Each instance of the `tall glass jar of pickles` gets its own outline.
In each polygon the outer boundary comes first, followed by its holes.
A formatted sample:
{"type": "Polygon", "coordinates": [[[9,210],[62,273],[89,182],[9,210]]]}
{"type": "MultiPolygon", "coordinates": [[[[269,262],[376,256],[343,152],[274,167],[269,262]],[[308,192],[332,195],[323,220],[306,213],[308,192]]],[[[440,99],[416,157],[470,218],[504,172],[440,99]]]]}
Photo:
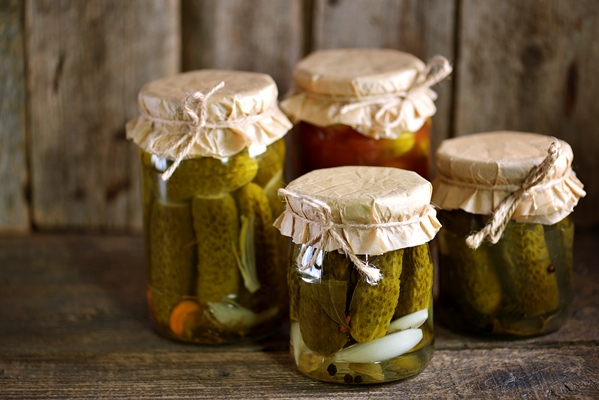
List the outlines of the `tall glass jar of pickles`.
{"type": "Polygon", "coordinates": [[[279,192],[286,200],[286,209],[274,224],[283,234],[292,238],[295,248],[288,273],[290,295],[291,353],[299,370],[304,374],[318,380],[349,384],[373,384],[398,380],[420,373],[431,360],[433,353],[432,291],[433,281],[433,266],[429,252],[428,244],[440,227],[430,202],[432,185],[414,172],[393,168],[348,166],[316,170],[296,179],[279,192]]]}
{"type": "Polygon", "coordinates": [[[438,55],[427,65],[411,54],[389,49],[335,49],[315,52],[300,61],[294,69],[295,93],[281,103],[281,107],[294,122],[298,123],[292,134],[295,149],[292,161],[295,177],[315,169],[349,165],[385,166],[412,170],[429,179],[431,117],[437,112],[434,103],[437,95],[429,88],[446,77],[452,71],[448,61],[438,55]]]}
{"type": "Polygon", "coordinates": [[[464,136],[444,141],[439,148],[436,157],[438,175],[434,182],[433,203],[440,207],[439,219],[443,226],[439,234],[440,303],[442,320],[451,328],[462,332],[511,337],[523,337],[543,334],[558,330],[566,321],[571,300],[572,251],[574,228],[570,214],[580,198],[586,194],[571,167],[573,156],[570,146],[561,140],[537,134],[516,132],[491,132],[464,136]]]}
{"type": "Polygon", "coordinates": [[[146,84],[139,94],[140,116],[127,124],[127,135],[140,147],[144,235],[148,261],[148,302],[157,331],[164,336],[184,341],[200,343],[227,343],[264,336],[275,327],[286,312],[285,274],[279,266],[287,256],[287,244],[272,225],[285,206],[277,196],[277,190],[282,187],[285,146],[282,138],[292,125],[277,107],[277,89],[273,80],[265,74],[211,70],[201,70],[160,79],[146,84]]]}

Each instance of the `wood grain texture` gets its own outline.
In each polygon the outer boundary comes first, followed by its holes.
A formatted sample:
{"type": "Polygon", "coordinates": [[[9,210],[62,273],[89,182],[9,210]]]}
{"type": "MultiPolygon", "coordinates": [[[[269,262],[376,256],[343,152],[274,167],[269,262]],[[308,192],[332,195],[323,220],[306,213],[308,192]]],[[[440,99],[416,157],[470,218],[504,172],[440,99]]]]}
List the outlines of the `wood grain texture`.
{"type": "Polygon", "coordinates": [[[596,98],[599,88],[599,77],[596,67],[599,63],[599,47],[596,42],[599,35],[599,3],[594,0],[568,2],[557,0],[505,1],[494,3],[492,7],[483,1],[463,0],[460,19],[455,114],[455,132],[459,135],[485,131],[503,129],[536,132],[558,137],[570,143],[574,151],[574,168],[589,194],[581,201],[574,214],[575,221],[580,228],[599,224],[599,215],[596,211],[599,204],[599,115],[596,98]]]}
{"type": "Polygon", "coordinates": [[[0,2],[0,153],[0,181],[2,185],[0,192],[0,233],[28,232],[29,228],[29,219],[28,202],[26,196],[27,173],[26,158],[26,128],[25,124],[26,104],[24,34],[23,24],[24,14],[24,0],[8,0],[0,2]]]}
{"type": "Polygon", "coordinates": [[[578,234],[575,244],[574,290],[573,316],[560,331],[543,337],[514,341],[490,340],[453,334],[436,325],[435,354],[431,363],[422,373],[406,381],[370,387],[352,387],[319,383],[303,376],[296,369],[288,353],[288,326],[283,326],[270,338],[254,343],[226,346],[198,346],[179,343],[161,338],[154,333],[145,303],[145,270],[141,237],[131,236],[36,235],[24,237],[0,237],[0,291],[3,305],[0,309],[0,398],[111,398],[290,399],[305,398],[344,399],[374,398],[461,399],[568,398],[593,399],[599,391],[599,331],[595,328],[599,310],[599,269],[595,268],[595,246],[599,238],[599,230],[578,234]]]}
{"type": "MultiPolygon", "coordinates": [[[[427,0],[423,1],[407,0],[338,0],[334,1],[316,0],[314,8],[312,40],[314,50],[334,48],[393,48],[414,54],[425,62],[437,54],[442,55],[454,63],[454,41],[456,0],[427,0]]],[[[452,92],[452,82],[447,80],[433,87],[439,96],[436,102],[437,112],[433,119],[432,144],[433,152],[442,140],[450,136],[452,92]]]]}
{"type": "Polygon", "coordinates": [[[125,1],[110,0],[70,1],[31,0],[27,2],[26,15],[29,103],[29,122],[33,209],[33,223],[41,229],[131,230],[141,228],[141,220],[136,149],[125,138],[125,123],[138,114],[136,100],[138,91],[145,82],[177,72],[179,65],[179,9],[177,0],[125,1]]]}
{"type": "Polygon", "coordinates": [[[302,42],[302,0],[255,0],[251,1],[239,0],[182,0],[182,60],[183,70],[189,70],[206,68],[262,72],[271,75],[278,85],[280,95],[284,95],[291,83],[293,66],[301,56],[302,42]]]}

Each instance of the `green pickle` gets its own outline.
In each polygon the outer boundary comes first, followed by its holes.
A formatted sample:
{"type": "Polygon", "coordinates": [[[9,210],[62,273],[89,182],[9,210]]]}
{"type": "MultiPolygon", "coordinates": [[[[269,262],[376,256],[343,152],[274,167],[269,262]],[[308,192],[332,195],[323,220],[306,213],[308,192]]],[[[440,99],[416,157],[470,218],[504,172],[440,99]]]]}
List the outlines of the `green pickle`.
{"type": "MultiPolygon", "coordinates": [[[[196,195],[205,197],[221,195],[235,190],[252,181],[258,172],[258,164],[256,160],[249,156],[248,152],[245,150],[230,157],[226,161],[208,157],[200,157],[182,161],[168,181],[164,186],[167,198],[175,201],[190,200],[196,195]]],[[[160,193],[160,187],[155,189],[160,193]]]]}
{"type": "Polygon", "coordinates": [[[235,201],[231,195],[228,194],[219,198],[207,198],[195,197],[192,204],[193,221],[197,242],[198,261],[197,265],[198,275],[196,289],[197,299],[202,303],[223,301],[226,297],[238,292],[240,284],[240,277],[236,257],[237,246],[239,235],[239,227],[237,207],[235,201]]]}
{"type": "Polygon", "coordinates": [[[554,311],[558,308],[559,298],[558,286],[555,274],[555,268],[550,258],[545,241],[543,226],[539,224],[517,223],[510,221],[498,245],[504,264],[508,295],[505,300],[504,311],[512,311],[520,314],[525,317],[539,316],[554,311]]]}
{"type": "Polygon", "coordinates": [[[432,290],[434,269],[427,242],[421,245],[408,248],[405,249],[403,256],[403,270],[401,273],[401,278],[399,299],[394,314],[395,318],[403,316],[429,307],[432,299],[432,290]]]}
{"type": "Polygon", "coordinates": [[[350,328],[351,336],[359,343],[367,342],[385,335],[397,306],[400,293],[400,276],[402,272],[402,261],[404,249],[389,252],[373,258],[372,262],[380,271],[383,277],[376,285],[369,284],[364,276],[361,276],[354,291],[350,308],[351,315],[350,328]]]}
{"type": "Polygon", "coordinates": [[[191,207],[187,204],[166,203],[155,201],[152,207],[149,225],[149,234],[150,262],[149,281],[151,288],[152,312],[159,329],[165,329],[169,326],[170,310],[185,296],[192,294],[195,275],[196,254],[194,246],[195,238],[192,222],[191,207]]]}

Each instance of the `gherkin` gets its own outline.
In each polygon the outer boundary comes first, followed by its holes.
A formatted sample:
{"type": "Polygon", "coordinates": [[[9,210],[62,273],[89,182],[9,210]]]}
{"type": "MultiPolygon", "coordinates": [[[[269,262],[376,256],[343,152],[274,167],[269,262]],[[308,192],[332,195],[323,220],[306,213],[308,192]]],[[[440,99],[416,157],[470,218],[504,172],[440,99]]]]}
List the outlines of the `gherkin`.
{"type": "Polygon", "coordinates": [[[408,248],[405,249],[403,256],[403,269],[401,275],[401,289],[394,317],[397,318],[429,307],[432,297],[433,275],[433,265],[427,243],[421,245],[408,248]]]}
{"type": "Polygon", "coordinates": [[[555,224],[548,226],[544,226],[545,241],[548,249],[550,257],[557,271],[562,271],[564,278],[566,288],[570,286],[573,262],[574,225],[570,217],[566,217],[555,224]]]}
{"type": "Polygon", "coordinates": [[[439,243],[440,257],[442,261],[441,268],[442,275],[447,277],[443,282],[442,292],[448,293],[452,300],[464,305],[479,314],[488,315],[493,315],[501,303],[502,291],[500,280],[495,270],[490,252],[489,246],[483,245],[474,251],[465,244],[465,237],[461,237],[449,231],[442,231],[438,237],[439,243]]]}
{"type": "Polygon", "coordinates": [[[272,306],[272,299],[279,299],[287,289],[285,285],[286,277],[286,272],[279,260],[280,248],[278,238],[278,232],[273,225],[273,216],[269,202],[262,188],[254,183],[249,183],[237,192],[236,198],[240,216],[250,217],[254,215],[254,248],[257,277],[261,286],[259,290],[252,294],[241,291],[239,300],[241,304],[255,312],[260,312],[272,306]]]}
{"type": "Polygon", "coordinates": [[[217,196],[233,191],[252,181],[256,175],[258,167],[257,161],[249,156],[248,152],[245,150],[230,157],[226,161],[208,157],[199,157],[185,160],[181,162],[168,181],[164,182],[161,178],[156,181],[155,191],[172,201],[190,200],[196,195],[204,197],[217,196]]]}
{"type": "Polygon", "coordinates": [[[300,277],[296,265],[293,260],[287,268],[288,275],[287,276],[287,281],[289,289],[289,304],[290,306],[289,311],[290,317],[292,321],[298,321],[299,319],[300,288],[300,277]]]}
{"type": "Polygon", "coordinates": [[[351,336],[360,343],[367,342],[385,335],[387,331],[397,305],[400,292],[400,275],[402,275],[402,261],[404,250],[398,249],[373,258],[372,262],[380,271],[383,277],[376,285],[369,284],[364,276],[360,277],[353,294],[350,306],[351,320],[350,319],[351,336]]]}
{"type": "Polygon", "coordinates": [[[256,175],[252,181],[264,188],[269,182],[278,172],[283,170],[284,158],[284,140],[281,139],[268,146],[265,152],[257,156],[256,158],[258,165],[258,170],[256,175]],[[283,146],[283,154],[281,157],[280,147],[283,146]]]}
{"type": "Polygon", "coordinates": [[[497,245],[504,263],[505,275],[507,279],[506,291],[508,295],[503,305],[503,311],[510,313],[516,312],[525,316],[539,316],[557,309],[559,300],[558,285],[550,257],[545,243],[543,226],[539,224],[517,223],[510,221],[497,245]]]}
{"type": "Polygon", "coordinates": [[[300,290],[299,313],[299,318],[300,330],[304,341],[307,347],[318,354],[325,355],[329,355],[341,349],[346,343],[348,339],[348,334],[340,330],[339,324],[329,317],[320,304],[314,295],[312,287],[313,284],[305,282],[300,279],[299,282],[300,290]]]}
{"type": "Polygon", "coordinates": [[[198,276],[196,290],[196,294],[200,303],[211,302],[220,302],[227,296],[238,293],[240,283],[240,276],[237,265],[236,252],[239,234],[239,227],[237,207],[232,196],[228,194],[219,198],[205,198],[195,197],[192,204],[193,220],[197,242],[198,264],[197,263],[198,276]]]}
{"type": "MultiPolygon", "coordinates": [[[[147,262],[149,266],[150,254],[150,219],[154,197],[152,191],[153,181],[156,177],[154,170],[142,163],[141,168],[141,189],[142,211],[142,217],[144,241],[146,257],[147,262]]],[[[140,158],[143,158],[144,153],[140,150],[140,158]]]]}
{"type": "Polygon", "coordinates": [[[187,204],[165,203],[156,200],[152,207],[149,225],[149,236],[150,262],[149,281],[152,288],[152,310],[158,326],[166,327],[169,323],[169,315],[173,306],[177,304],[183,297],[192,293],[195,274],[196,255],[194,246],[195,238],[192,221],[191,207],[187,204]]]}

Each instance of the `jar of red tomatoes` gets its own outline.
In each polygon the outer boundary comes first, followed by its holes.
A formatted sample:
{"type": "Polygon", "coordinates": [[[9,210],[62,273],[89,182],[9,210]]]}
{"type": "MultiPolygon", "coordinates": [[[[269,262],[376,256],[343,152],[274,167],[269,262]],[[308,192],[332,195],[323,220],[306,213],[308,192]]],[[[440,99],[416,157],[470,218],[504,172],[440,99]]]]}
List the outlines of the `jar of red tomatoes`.
{"type": "Polygon", "coordinates": [[[429,88],[450,74],[451,67],[445,58],[438,56],[426,64],[411,54],[389,49],[336,49],[314,52],[299,62],[294,70],[295,92],[281,103],[281,108],[296,125],[292,133],[293,147],[296,151],[292,156],[292,175],[298,176],[315,169],[349,165],[382,166],[413,170],[425,178],[429,178],[431,117],[436,113],[435,103],[436,93],[429,88]]]}

